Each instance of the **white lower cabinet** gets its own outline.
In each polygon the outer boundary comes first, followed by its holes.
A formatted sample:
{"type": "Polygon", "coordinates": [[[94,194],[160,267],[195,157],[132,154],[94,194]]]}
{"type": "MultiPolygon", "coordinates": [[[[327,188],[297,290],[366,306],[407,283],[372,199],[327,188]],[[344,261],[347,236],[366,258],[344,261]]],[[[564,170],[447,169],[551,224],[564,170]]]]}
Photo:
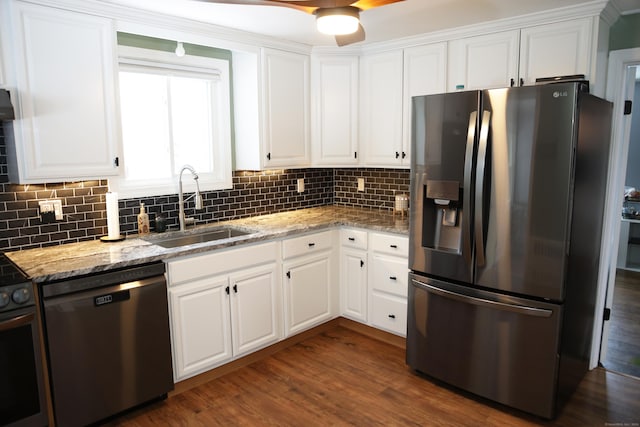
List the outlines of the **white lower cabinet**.
{"type": "Polygon", "coordinates": [[[367,232],[362,230],[346,229],[340,230],[341,253],[340,257],[341,285],[341,314],[348,318],[362,322],[367,322],[367,271],[368,267],[367,256],[367,232]]]}
{"type": "Polygon", "coordinates": [[[174,379],[178,381],[208,370],[255,350],[276,342],[281,339],[281,296],[278,279],[279,273],[277,258],[279,241],[250,247],[209,253],[167,262],[167,273],[169,281],[169,299],[174,369],[174,379]]]}
{"type": "Polygon", "coordinates": [[[341,281],[341,316],[402,336],[406,335],[407,316],[408,272],[408,237],[396,234],[375,232],[348,228],[343,228],[340,233],[341,281]]]}
{"type": "Polygon", "coordinates": [[[338,231],[333,229],[278,241],[208,252],[167,261],[169,307],[175,382],[180,381],[214,368],[325,322],[340,315],[401,336],[406,334],[408,240],[406,236],[349,228],[338,231]]]}
{"type": "Polygon", "coordinates": [[[378,233],[370,233],[370,258],[371,267],[369,271],[369,304],[370,312],[369,323],[373,326],[401,336],[406,336],[407,316],[406,318],[408,286],[408,237],[399,235],[378,233]]]}
{"type": "Polygon", "coordinates": [[[325,322],[334,316],[334,308],[335,291],[333,287],[333,230],[290,239],[283,241],[283,279],[285,318],[285,334],[289,336],[325,322]]]}

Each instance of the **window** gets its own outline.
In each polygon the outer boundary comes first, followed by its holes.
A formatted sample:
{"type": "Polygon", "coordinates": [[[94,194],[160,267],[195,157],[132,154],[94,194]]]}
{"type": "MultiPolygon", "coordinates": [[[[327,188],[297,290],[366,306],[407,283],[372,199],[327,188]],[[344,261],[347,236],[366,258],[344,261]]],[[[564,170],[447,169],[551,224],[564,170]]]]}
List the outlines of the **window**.
{"type": "MultiPolygon", "coordinates": [[[[178,57],[172,53],[129,47],[119,46],[120,64],[119,75],[122,140],[122,169],[120,177],[110,182],[112,190],[125,197],[142,197],[177,193],[178,176],[182,167],[187,164],[192,165],[199,175],[200,187],[202,191],[231,188],[231,135],[230,112],[229,65],[227,60],[190,56],[178,57]]],[[[185,191],[193,191],[193,180],[184,180],[185,191]]]]}

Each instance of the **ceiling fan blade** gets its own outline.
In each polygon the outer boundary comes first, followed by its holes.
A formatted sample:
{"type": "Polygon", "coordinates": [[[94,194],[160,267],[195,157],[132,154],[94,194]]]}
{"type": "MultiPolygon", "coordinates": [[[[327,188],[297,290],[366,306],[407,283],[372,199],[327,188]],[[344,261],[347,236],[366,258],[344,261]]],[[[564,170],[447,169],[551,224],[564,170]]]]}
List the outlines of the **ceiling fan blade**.
{"type": "Polygon", "coordinates": [[[405,0],[359,0],[351,3],[351,5],[358,8],[363,11],[369,9],[386,5],[402,1],[405,0]]]}
{"type": "Polygon", "coordinates": [[[225,4],[250,5],[269,6],[276,6],[287,7],[302,11],[311,14],[318,8],[313,6],[307,5],[302,5],[302,3],[308,3],[306,2],[298,2],[294,1],[292,2],[276,0],[196,0],[199,1],[212,3],[225,4]]]}
{"type": "Polygon", "coordinates": [[[359,24],[358,30],[352,34],[340,35],[335,35],[335,39],[338,46],[343,46],[355,43],[365,40],[365,31],[362,25],[359,24]]]}

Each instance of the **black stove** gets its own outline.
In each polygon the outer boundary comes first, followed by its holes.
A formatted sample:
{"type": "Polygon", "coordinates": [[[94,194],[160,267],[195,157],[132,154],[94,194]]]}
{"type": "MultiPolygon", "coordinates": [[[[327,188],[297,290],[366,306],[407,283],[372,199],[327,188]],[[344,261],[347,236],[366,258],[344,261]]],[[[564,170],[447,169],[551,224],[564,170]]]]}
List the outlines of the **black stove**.
{"type": "Polygon", "coordinates": [[[31,282],[24,273],[3,254],[0,254],[0,312],[8,312],[23,307],[35,305],[34,298],[32,292],[32,286],[31,282]]]}

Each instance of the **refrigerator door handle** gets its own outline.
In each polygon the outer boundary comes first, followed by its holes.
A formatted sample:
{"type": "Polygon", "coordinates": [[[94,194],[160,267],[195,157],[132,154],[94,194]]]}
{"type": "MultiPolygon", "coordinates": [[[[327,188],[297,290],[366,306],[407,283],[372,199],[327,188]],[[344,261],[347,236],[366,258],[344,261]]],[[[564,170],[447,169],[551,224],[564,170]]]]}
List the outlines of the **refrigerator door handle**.
{"type": "Polygon", "coordinates": [[[476,254],[476,265],[480,267],[484,266],[485,262],[483,217],[484,211],[483,203],[484,199],[484,178],[485,174],[489,127],[490,125],[491,111],[483,111],[480,130],[476,178],[475,205],[475,221],[474,228],[475,232],[476,254]]]}
{"type": "Polygon", "coordinates": [[[474,144],[476,136],[477,111],[470,112],[465,154],[464,177],[463,209],[462,233],[463,239],[463,255],[470,267],[472,261],[471,254],[472,250],[471,245],[471,186],[474,144]]]}
{"type": "Polygon", "coordinates": [[[436,287],[414,279],[411,280],[414,284],[424,288],[429,292],[447,298],[478,306],[488,307],[494,309],[512,312],[529,316],[549,318],[553,314],[552,310],[505,303],[461,294],[436,287]]]}

